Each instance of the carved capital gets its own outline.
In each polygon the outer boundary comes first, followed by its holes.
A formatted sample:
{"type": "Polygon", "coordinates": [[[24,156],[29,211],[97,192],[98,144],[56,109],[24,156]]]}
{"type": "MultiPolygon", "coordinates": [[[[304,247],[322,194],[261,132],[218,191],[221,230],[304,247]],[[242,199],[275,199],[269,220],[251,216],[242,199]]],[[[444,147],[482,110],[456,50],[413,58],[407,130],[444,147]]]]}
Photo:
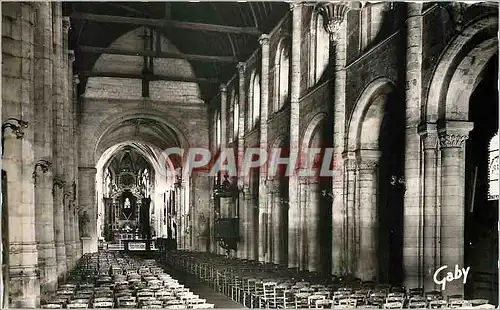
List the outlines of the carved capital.
{"type": "Polygon", "coordinates": [[[267,34],[262,34],[259,38],[258,40],[260,45],[267,45],[269,44],[270,36],[267,34]]]}
{"type": "Polygon", "coordinates": [[[291,2],[290,5],[290,11],[294,11],[293,10],[301,7],[301,5],[302,7],[304,3],[300,1],[294,1],[296,2],[291,2]]]}
{"type": "Polygon", "coordinates": [[[441,148],[463,148],[465,145],[466,140],[467,140],[469,135],[461,133],[459,134],[452,133],[448,133],[444,132],[439,134],[439,140],[441,148]]]}
{"type": "Polygon", "coordinates": [[[68,61],[72,63],[75,59],[75,54],[74,50],[68,50],[68,61]]]}
{"type": "Polygon", "coordinates": [[[368,158],[366,159],[362,159],[358,160],[357,164],[360,171],[370,171],[375,170],[378,166],[379,163],[378,160],[368,158]]]}
{"type": "Polygon", "coordinates": [[[221,84],[219,87],[219,89],[220,91],[225,93],[226,91],[227,93],[227,89],[226,84],[221,84]]]}
{"type": "Polygon", "coordinates": [[[239,62],[236,67],[240,76],[243,75],[246,69],[246,63],[244,62],[239,62]]]}
{"type": "Polygon", "coordinates": [[[280,192],[280,184],[278,180],[266,180],[266,187],[268,192],[274,194],[276,194],[280,192]]]}
{"type": "Polygon", "coordinates": [[[67,33],[69,30],[71,24],[70,22],[70,18],[66,16],[65,15],[62,19],[62,23],[63,31],[67,33]]]}
{"type": "Polygon", "coordinates": [[[328,2],[320,5],[318,9],[323,16],[324,22],[324,26],[326,30],[330,35],[330,39],[334,41],[338,39],[338,34],[340,30],[340,27],[346,16],[350,8],[348,2],[328,2]]]}
{"type": "Polygon", "coordinates": [[[75,85],[80,83],[79,76],[77,75],[73,75],[73,82],[75,85]]]}

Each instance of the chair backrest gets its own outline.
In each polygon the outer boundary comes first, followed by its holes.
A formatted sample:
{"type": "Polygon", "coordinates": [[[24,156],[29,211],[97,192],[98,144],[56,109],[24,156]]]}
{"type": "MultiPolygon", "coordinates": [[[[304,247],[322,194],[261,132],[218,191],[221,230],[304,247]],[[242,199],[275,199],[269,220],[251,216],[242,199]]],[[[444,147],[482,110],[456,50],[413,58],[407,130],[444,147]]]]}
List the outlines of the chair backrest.
{"type": "Polygon", "coordinates": [[[433,300],[429,302],[429,308],[434,309],[441,308],[445,308],[447,306],[447,302],[444,300],[433,300]]]}
{"type": "Polygon", "coordinates": [[[206,303],[202,304],[196,304],[192,305],[192,309],[212,309],[214,308],[214,304],[209,303],[206,303]]]}
{"type": "Polygon", "coordinates": [[[344,299],[340,299],[339,302],[339,306],[342,307],[355,308],[357,305],[357,300],[355,299],[346,298],[344,299]]]}
{"type": "Polygon", "coordinates": [[[424,301],[414,301],[416,302],[411,302],[408,304],[408,308],[413,309],[420,309],[427,308],[427,303],[424,301]]]}
{"type": "Polygon", "coordinates": [[[67,308],[70,309],[87,309],[88,307],[88,303],[71,303],[67,305],[67,308]]]}
{"type": "Polygon", "coordinates": [[[58,303],[47,303],[49,304],[42,305],[41,308],[48,309],[61,309],[62,307],[62,305],[58,303]]]}
{"type": "Polygon", "coordinates": [[[93,308],[113,308],[114,305],[113,302],[105,301],[107,302],[94,302],[93,304],[93,308]]]}
{"type": "Polygon", "coordinates": [[[384,304],[384,309],[402,309],[403,307],[403,302],[388,302],[384,304]]]}

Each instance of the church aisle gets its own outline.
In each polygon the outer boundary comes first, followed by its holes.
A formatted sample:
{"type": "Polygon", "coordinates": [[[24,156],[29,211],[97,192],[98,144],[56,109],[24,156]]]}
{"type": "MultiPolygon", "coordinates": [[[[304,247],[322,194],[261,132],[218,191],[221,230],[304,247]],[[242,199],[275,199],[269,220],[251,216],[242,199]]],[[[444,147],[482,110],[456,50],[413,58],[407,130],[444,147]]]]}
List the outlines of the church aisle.
{"type": "Polygon", "coordinates": [[[174,278],[178,280],[181,285],[182,283],[185,287],[189,287],[193,293],[198,295],[202,298],[207,300],[207,303],[214,304],[214,308],[244,308],[242,305],[232,300],[226,296],[220,293],[209,287],[205,284],[201,282],[194,276],[186,273],[182,271],[173,269],[167,266],[164,270],[174,278]]]}

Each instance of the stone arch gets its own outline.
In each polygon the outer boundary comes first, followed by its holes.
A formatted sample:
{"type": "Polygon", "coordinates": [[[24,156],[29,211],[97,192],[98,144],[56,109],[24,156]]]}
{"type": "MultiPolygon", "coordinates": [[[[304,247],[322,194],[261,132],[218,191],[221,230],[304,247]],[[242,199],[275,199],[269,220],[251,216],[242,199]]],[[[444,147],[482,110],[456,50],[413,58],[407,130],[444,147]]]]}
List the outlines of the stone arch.
{"type": "Polygon", "coordinates": [[[327,119],[327,115],[325,112],[321,112],[312,117],[312,118],[309,122],[304,133],[302,140],[301,147],[303,150],[309,147],[310,147],[311,141],[314,137],[316,133],[316,132],[321,125],[327,119]]]}
{"type": "Polygon", "coordinates": [[[469,107],[469,97],[481,79],[481,75],[485,68],[488,60],[493,56],[498,49],[498,40],[497,36],[498,26],[498,16],[486,16],[469,24],[463,31],[452,40],[441,57],[432,77],[426,103],[423,107],[422,115],[427,122],[436,122],[440,119],[467,120],[469,107]]]}
{"type": "Polygon", "coordinates": [[[317,113],[319,114],[314,115],[307,125],[303,137],[302,137],[300,158],[299,159],[302,164],[306,160],[305,156],[307,155],[305,150],[307,150],[312,147],[313,139],[317,136],[318,132],[321,128],[321,126],[327,119],[328,115],[324,112],[317,113]]]}
{"type": "Polygon", "coordinates": [[[99,148],[105,135],[121,122],[138,118],[145,118],[154,120],[165,125],[174,131],[176,135],[181,148],[188,148],[190,144],[189,142],[189,138],[187,129],[173,118],[165,114],[167,113],[151,110],[139,109],[135,109],[124,112],[113,114],[102,121],[96,126],[93,127],[91,132],[84,134],[91,138],[82,146],[82,158],[84,162],[88,162],[89,165],[95,165],[99,159],[96,155],[97,155],[99,148]]]}
{"type": "Polygon", "coordinates": [[[379,96],[388,94],[396,89],[395,83],[387,77],[379,77],[368,84],[361,93],[357,100],[349,121],[347,144],[347,151],[354,151],[364,149],[376,149],[375,143],[378,143],[379,130],[382,119],[383,106],[384,102],[375,100],[379,96]],[[373,131],[373,126],[378,122],[378,127],[373,131]],[[363,136],[366,132],[367,135],[363,136]]]}

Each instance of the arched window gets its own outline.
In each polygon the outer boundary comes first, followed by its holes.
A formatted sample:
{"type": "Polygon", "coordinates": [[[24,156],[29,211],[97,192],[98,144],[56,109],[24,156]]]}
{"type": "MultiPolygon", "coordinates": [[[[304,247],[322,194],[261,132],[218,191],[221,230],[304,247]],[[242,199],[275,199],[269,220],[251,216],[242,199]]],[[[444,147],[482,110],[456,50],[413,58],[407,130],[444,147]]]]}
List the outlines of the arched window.
{"type": "Polygon", "coordinates": [[[488,200],[499,200],[499,137],[498,133],[490,140],[489,149],[489,166],[488,177],[489,181],[488,200]]]}
{"type": "Polygon", "coordinates": [[[311,25],[311,33],[310,66],[310,76],[311,86],[315,85],[318,82],[325,72],[328,66],[329,60],[329,51],[330,37],[324,26],[324,20],[322,14],[318,12],[314,13],[311,25]]]}
{"type": "Polygon", "coordinates": [[[221,117],[220,112],[217,112],[216,123],[216,144],[217,148],[219,148],[221,143],[221,117]]]}
{"type": "Polygon", "coordinates": [[[236,92],[234,92],[233,95],[233,137],[235,141],[238,137],[239,127],[239,101],[236,92]]]}
{"type": "Polygon", "coordinates": [[[247,130],[251,130],[255,125],[260,116],[260,78],[255,69],[251,75],[249,88],[248,95],[248,106],[247,113],[248,111],[247,120],[247,130]]]}
{"type": "Polygon", "coordinates": [[[253,110],[252,115],[252,127],[254,126],[260,117],[260,101],[261,97],[260,86],[260,76],[256,73],[253,79],[253,102],[252,106],[253,110]]]}
{"type": "Polygon", "coordinates": [[[284,42],[284,40],[282,40],[279,45],[277,51],[275,59],[275,101],[274,111],[278,111],[285,103],[288,98],[289,90],[289,70],[290,64],[289,51],[288,47],[284,42]]]}

